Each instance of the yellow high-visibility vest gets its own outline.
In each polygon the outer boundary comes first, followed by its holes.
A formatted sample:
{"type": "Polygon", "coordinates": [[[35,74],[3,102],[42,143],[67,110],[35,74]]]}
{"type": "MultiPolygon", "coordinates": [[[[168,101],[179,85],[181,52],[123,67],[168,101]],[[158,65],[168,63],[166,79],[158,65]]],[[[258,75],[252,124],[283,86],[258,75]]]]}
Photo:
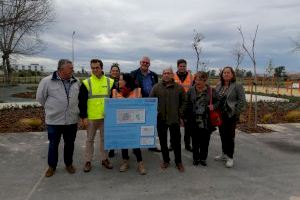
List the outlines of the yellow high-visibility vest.
{"type": "Polygon", "coordinates": [[[111,89],[113,85],[114,80],[103,75],[99,78],[92,74],[91,77],[83,81],[83,83],[86,87],[88,91],[87,113],[89,121],[90,120],[103,119],[104,117],[104,98],[109,98],[111,93],[111,89]]]}

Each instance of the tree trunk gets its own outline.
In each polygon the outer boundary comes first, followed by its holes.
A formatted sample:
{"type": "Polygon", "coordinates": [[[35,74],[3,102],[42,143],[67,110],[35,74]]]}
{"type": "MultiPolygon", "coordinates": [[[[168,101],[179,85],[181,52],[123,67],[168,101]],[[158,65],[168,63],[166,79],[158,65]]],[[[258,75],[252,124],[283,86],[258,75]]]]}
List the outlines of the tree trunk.
{"type": "Polygon", "coordinates": [[[2,63],[4,74],[4,81],[3,79],[4,83],[3,81],[4,85],[7,84],[8,75],[6,74],[8,74],[6,64],[5,54],[4,56],[3,54],[2,59],[2,63]]]}
{"type": "Polygon", "coordinates": [[[198,72],[199,66],[199,55],[197,53],[197,61],[196,72],[198,72]]]}
{"type": "Polygon", "coordinates": [[[6,61],[7,65],[7,69],[8,67],[7,71],[8,73],[7,72],[8,76],[8,84],[12,84],[12,70],[10,64],[9,58],[8,57],[6,61]]]}
{"type": "Polygon", "coordinates": [[[5,83],[3,84],[9,85],[11,84],[12,70],[10,65],[9,56],[10,55],[4,54],[2,57],[3,67],[4,71],[4,75],[5,79],[4,78],[5,83]]]}

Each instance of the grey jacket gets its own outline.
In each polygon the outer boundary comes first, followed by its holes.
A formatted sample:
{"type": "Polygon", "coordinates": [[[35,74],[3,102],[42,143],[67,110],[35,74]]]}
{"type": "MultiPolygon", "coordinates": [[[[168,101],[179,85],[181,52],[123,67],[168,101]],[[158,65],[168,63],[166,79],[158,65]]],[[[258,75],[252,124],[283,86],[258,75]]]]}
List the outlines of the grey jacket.
{"type": "Polygon", "coordinates": [[[75,124],[79,121],[79,116],[78,97],[80,85],[80,81],[74,77],[71,78],[70,83],[71,84],[68,97],[64,85],[55,72],[53,74],[43,78],[39,84],[36,95],[36,100],[44,107],[45,111],[45,121],[47,125],[66,125],[75,124]]]}
{"type": "MultiPolygon", "coordinates": [[[[231,117],[235,115],[236,115],[238,118],[241,113],[241,112],[245,110],[246,103],[245,94],[243,86],[234,82],[235,83],[231,83],[226,93],[226,98],[224,102],[222,102],[228,105],[230,109],[227,112],[228,117],[231,117]]],[[[216,86],[216,92],[219,94],[223,85],[220,84],[216,86]]]]}

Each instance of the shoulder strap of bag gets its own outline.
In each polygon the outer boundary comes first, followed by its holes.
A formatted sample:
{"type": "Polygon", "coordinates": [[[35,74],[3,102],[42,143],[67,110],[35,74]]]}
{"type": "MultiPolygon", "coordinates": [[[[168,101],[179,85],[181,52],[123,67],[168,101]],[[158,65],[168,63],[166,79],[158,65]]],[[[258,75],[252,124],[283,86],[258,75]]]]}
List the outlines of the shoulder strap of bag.
{"type": "Polygon", "coordinates": [[[211,86],[209,91],[210,101],[210,105],[212,105],[212,88],[211,86]]]}

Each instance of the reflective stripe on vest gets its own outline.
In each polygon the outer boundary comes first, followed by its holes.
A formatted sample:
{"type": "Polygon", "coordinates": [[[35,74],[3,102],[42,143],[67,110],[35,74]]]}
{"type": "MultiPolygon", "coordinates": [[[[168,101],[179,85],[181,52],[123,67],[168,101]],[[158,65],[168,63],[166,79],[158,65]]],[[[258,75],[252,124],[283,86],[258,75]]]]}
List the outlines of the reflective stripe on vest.
{"type": "Polygon", "coordinates": [[[111,89],[113,85],[113,83],[110,79],[110,78],[104,76],[99,79],[96,77],[92,75],[91,77],[83,81],[83,83],[86,87],[88,91],[87,111],[88,119],[91,120],[103,119],[104,117],[104,106],[105,108],[104,102],[105,104],[104,99],[109,97],[111,93],[111,89]]]}
{"type": "Polygon", "coordinates": [[[109,97],[111,93],[109,92],[111,92],[110,87],[110,78],[106,78],[107,80],[107,95],[92,95],[92,91],[91,80],[90,78],[87,79],[89,87],[88,95],[88,99],[97,98],[102,98],[109,97]]]}
{"type": "Polygon", "coordinates": [[[187,75],[187,76],[183,82],[180,80],[176,72],[174,75],[174,78],[175,82],[182,86],[184,89],[186,93],[192,85],[193,83],[193,77],[191,73],[189,71],[187,75]]]}

